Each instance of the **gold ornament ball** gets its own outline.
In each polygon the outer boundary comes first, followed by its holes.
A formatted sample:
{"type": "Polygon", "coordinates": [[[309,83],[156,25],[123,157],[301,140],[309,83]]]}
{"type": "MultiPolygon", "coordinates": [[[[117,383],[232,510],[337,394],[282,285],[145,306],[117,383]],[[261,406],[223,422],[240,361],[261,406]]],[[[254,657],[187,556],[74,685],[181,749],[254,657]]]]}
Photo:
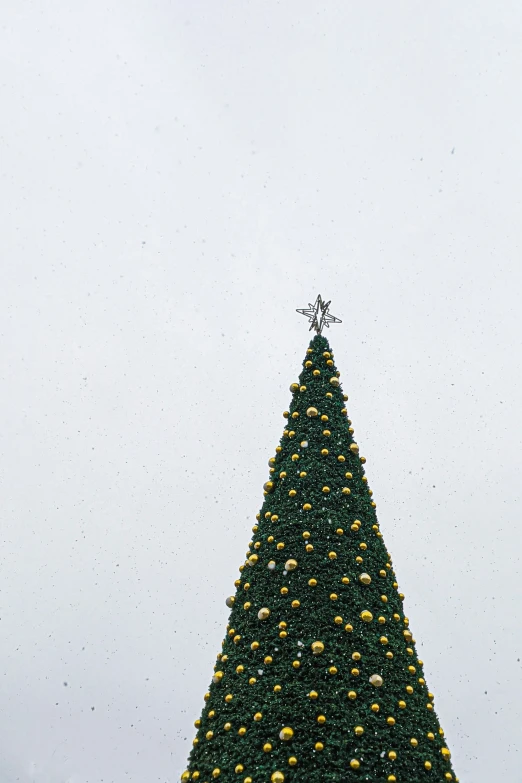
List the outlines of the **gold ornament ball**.
{"type": "Polygon", "coordinates": [[[385,636],[381,636],[380,639],[381,644],[385,645],[388,644],[389,639],[385,636]]]}
{"type": "Polygon", "coordinates": [[[435,739],[435,735],[431,732],[428,732],[427,734],[427,738],[431,740],[433,740],[435,739]]]}
{"type": "Polygon", "coordinates": [[[385,603],[389,602],[388,601],[388,599],[386,595],[381,595],[380,597],[382,602],[385,603]]]}
{"type": "Polygon", "coordinates": [[[371,584],[372,579],[370,575],[364,572],[360,574],[359,579],[359,580],[362,584],[367,585],[371,584]]]}
{"type": "Polygon", "coordinates": [[[333,397],[333,396],[331,392],[327,392],[325,396],[327,397],[325,398],[332,399],[333,397]]]}
{"type": "Polygon", "coordinates": [[[418,745],[418,740],[416,738],[412,738],[410,739],[410,743],[413,747],[417,747],[418,745]]]}
{"type": "Polygon", "coordinates": [[[345,458],[344,455],[339,455],[337,458],[339,462],[345,462],[345,458]]]}
{"type": "Polygon", "coordinates": [[[271,743],[265,743],[263,746],[263,750],[266,754],[267,753],[271,752],[272,748],[272,747],[271,743]]]}
{"type": "Polygon", "coordinates": [[[215,779],[219,777],[221,773],[221,771],[219,768],[215,768],[212,773],[212,777],[215,779]]]}
{"type": "Polygon", "coordinates": [[[294,382],[290,386],[290,391],[293,393],[298,391],[299,389],[299,384],[294,382]]]}
{"type": "Polygon", "coordinates": [[[395,718],[394,718],[391,716],[389,716],[386,720],[387,724],[391,726],[395,725],[395,718]]]}
{"type": "Polygon", "coordinates": [[[236,764],[235,770],[234,770],[236,774],[238,774],[244,771],[244,768],[242,764],[238,764],[237,766],[236,764]]]}
{"type": "Polygon", "coordinates": [[[181,776],[181,781],[188,781],[190,778],[190,772],[188,771],[184,771],[181,776]]]}
{"type": "Polygon", "coordinates": [[[318,693],[315,691],[313,690],[308,694],[309,698],[313,699],[317,699],[318,697],[318,693]]]}
{"type": "Polygon", "coordinates": [[[378,674],[374,674],[370,676],[369,681],[374,687],[381,687],[383,684],[383,678],[378,674]]]}
{"type": "Polygon", "coordinates": [[[294,455],[293,453],[291,458],[294,462],[299,460],[299,456],[296,452],[294,455]]]}
{"type": "Polygon", "coordinates": [[[318,416],[318,409],[313,406],[312,406],[307,409],[306,414],[310,418],[318,416]]]}
{"type": "Polygon", "coordinates": [[[292,608],[298,608],[300,607],[300,603],[299,600],[293,600],[291,604],[292,608]]]}
{"type": "Polygon", "coordinates": [[[339,386],[339,379],[335,376],[334,376],[330,378],[330,383],[332,386],[337,387],[339,386]]]}
{"type": "Polygon", "coordinates": [[[236,668],[236,673],[240,674],[244,672],[244,666],[240,664],[236,668]]]}
{"type": "Polygon", "coordinates": [[[330,675],[336,675],[338,671],[336,667],[334,666],[330,666],[332,667],[329,667],[328,671],[330,675]]]}
{"type": "Polygon", "coordinates": [[[374,712],[379,712],[380,708],[380,705],[376,703],[373,703],[371,706],[371,710],[374,712]]]}
{"type": "Polygon", "coordinates": [[[442,747],[441,749],[441,753],[445,760],[449,760],[451,757],[451,753],[447,747],[442,747]]]}
{"type": "Polygon", "coordinates": [[[366,551],[367,547],[367,544],[364,542],[362,542],[359,544],[359,548],[364,551],[366,551]]]}
{"type": "Polygon", "coordinates": [[[323,743],[319,742],[317,742],[316,744],[315,742],[314,749],[317,751],[321,751],[325,748],[324,747],[323,743]]]}
{"type": "Polygon", "coordinates": [[[352,690],[347,693],[347,697],[351,700],[355,700],[357,697],[357,692],[352,690]]]}
{"type": "Polygon", "coordinates": [[[271,481],[267,481],[263,486],[264,491],[268,493],[272,491],[274,487],[274,483],[271,481]]]}
{"type": "Polygon", "coordinates": [[[289,497],[295,497],[297,493],[298,492],[294,489],[290,489],[288,493],[289,497]]]}
{"type": "Polygon", "coordinates": [[[359,760],[355,759],[353,759],[350,761],[350,765],[352,769],[357,769],[360,767],[360,763],[359,760]]]}
{"type": "Polygon", "coordinates": [[[351,492],[350,488],[346,487],[343,487],[342,490],[341,489],[343,495],[350,495],[351,493],[351,492]]]}
{"type": "Polygon", "coordinates": [[[398,705],[400,709],[405,709],[406,707],[407,706],[405,701],[401,700],[399,700],[398,705]]]}
{"type": "Polygon", "coordinates": [[[368,623],[372,621],[373,617],[372,613],[367,610],[364,610],[360,615],[361,620],[368,623]]]}
{"type": "Polygon", "coordinates": [[[285,546],[284,542],[278,542],[276,546],[276,547],[278,550],[282,550],[285,546]]]}
{"type": "Polygon", "coordinates": [[[306,385],[301,385],[299,389],[300,392],[302,393],[306,391],[307,389],[306,385]]]}
{"type": "Polygon", "coordinates": [[[207,701],[210,699],[210,694],[208,691],[204,696],[204,700],[207,701]]]}
{"type": "Polygon", "coordinates": [[[330,600],[334,601],[338,600],[338,595],[335,593],[331,593],[329,597],[330,597],[330,600]]]}
{"type": "Polygon", "coordinates": [[[262,713],[258,712],[254,714],[254,721],[258,722],[258,721],[262,720],[262,713]]]}
{"type": "Polygon", "coordinates": [[[431,770],[432,766],[431,762],[428,760],[427,759],[424,763],[424,767],[428,770],[431,770]]]}
{"type": "Polygon", "coordinates": [[[392,659],[393,657],[393,653],[390,651],[389,650],[386,654],[386,656],[388,659],[392,659]]]}
{"type": "Polygon", "coordinates": [[[216,683],[220,682],[224,675],[224,672],[222,671],[216,671],[212,679],[214,683],[216,683]]]}
{"type": "Polygon", "coordinates": [[[305,548],[307,552],[309,552],[313,551],[314,548],[312,544],[307,544],[305,548]]]}
{"type": "Polygon", "coordinates": [[[259,610],[258,614],[258,618],[261,620],[267,620],[270,615],[270,611],[271,610],[266,607],[264,607],[259,610]]]}
{"type": "Polygon", "coordinates": [[[324,644],[320,641],[316,641],[311,644],[311,647],[313,654],[318,655],[316,654],[321,654],[324,650],[324,644]]]}
{"type": "Polygon", "coordinates": [[[387,779],[388,783],[396,783],[397,778],[393,775],[389,775],[387,779]]]}
{"type": "Polygon", "coordinates": [[[388,754],[388,756],[390,759],[391,760],[395,760],[397,757],[397,753],[394,751],[390,751],[388,754]]]}
{"type": "Polygon", "coordinates": [[[333,551],[330,551],[328,554],[329,559],[332,560],[336,559],[337,558],[337,554],[333,551]]]}
{"type": "Polygon", "coordinates": [[[276,771],[272,773],[271,778],[271,783],[284,783],[285,778],[284,774],[280,771],[276,771]]]}
{"type": "Polygon", "coordinates": [[[341,581],[342,581],[342,584],[346,585],[350,583],[350,579],[348,577],[344,576],[341,581]]]}
{"type": "Polygon", "coordinates": [[[446,772],[445,775],[445,780],[451,781],[452,780],[453,780],[452,774],[448,772],[446,772]]]}
{"type": "Polygon", "coordinates": [[[329,452],[328,449],[324,448],[321,451],[321,455],[326,456],[330,453],[329,452]]]}
{"type": "Polygon", "coordinates": [[[322,725],[326,722],[326,718],[324,715],[321,715],[317,716],[317,723],[321,725],[322,725]]]}
{"type": "Polygon", "coordinates": [[[198,780],[200,776],[200,775],[199,771],[195,771],[192,776],[193,781],[194,780],[198,780]]]}
{"type": "Polygon", "coordinates": [[[235,600],[235,597],[233,596],[229,596],[228,598],[227,596],[226,603],[227,607],[232,608],[234,604],[235,600]]]}
{"type": "Polygon", "coordinates": [[[273,691],[277,693],[281,692],[282,688],[282,686],[278,684],[277,683],[274,687],[273,691]]]}
{"type": "Polygon", "coordinates": [[[312,361],[308,360],[305,363],[305,367],[309,368],[312,367],[312,361]]]}
{"type": "Polygon", "coordinates": [[[356,736],[362,736],[362,735],[364,732],[364,728],[361,726],[357,726],[354,728],[354,732],[356,736]]]}
{"type": "Polygon", "coordinates": [[[293,571],[297,568],[298,564],[297,560],[293,559],[290,559],[286,561],[285,566],[285,570],[289,571],[293,571]]]}
{"type": "Polygon", "coordinates": [[[296,765],[298,761],[296,757],[295,756],[291,756],[288,760],[288,764],[291,766],[295,766],[296,765]]]}
{"type": "Polygon", "coordinates": [[[331,435],[331,431],[327,429],[324,429],[322,435],[328,437],[331,435]]]}
{"type": "Polygon", "coordinates": [[[201,725],[201,721],[202,720],[198,719],[194,722],[194,726],[197,728],[199,728],[201,725]]]}
{"type": "Polygon", "coordinates": [[[294,734],[294,732],[292,728],[287,726],[282,728],[279,734],[279,738],[284,741],[289,741],[293,738],[294,734]]]}
{"type": "Polygon", "coordinates": [[[331,356],[330,352],[326,351],[322,354],[324,358],[329,359],[331,356]]]}
{"type": "Polygon", "coordinates": [[[239,736],[245,736],[245,735],[247,731],[246,727],[240,727],[238,731],[239,736]]]}
{"type": "Polygon", "coordinates": [[[276,514],[272,514],[270,518],[273,523],[277,522],[279,518],[280,517],[276,514]]]}
{"type": "Polygon", "coordinates": [[[359,669],[357,668],[352,668],[351,673],[354,676],[358,676],[360,673],[359,669]]]}
{"type": "Polygon", "coordinates": [[[300,668],[300,661],[298,660],[294,660],[292,664],[293,668],[297,669],[300,668]]]}
{"type": "Polygon", "coordinates": [[[308,582],[308,585],[314,587],[317,585],[317,581],[315,578],[311,578],[308,582]]]}
{"type": "Polygon", "coordinates": [[[338,625],[342,625],[343,621],[343,618],[340,616],[336,616],[334,619],[334,623],[338,625]]]}
{"type": "Polygon", "coordinates": [[[361,653],[357,652],[352,653],[352,658],[354,661],[358,661],[361,660],[361,653]]]}
{"type": "Polygon", "coordinates": [[[233,700],[233,694],[227,694],[225,697],[225,702],[227,703],[231,703],[233,700]]]}
{"type": "Polygon", "coordinates": [[[303,510],[308,511],[309,509],[310,511],[312,507],[310,503],[305,503],[303,506],[303,510]]]}
{"type": "Polygon", "coordinates": [[[346,626],[345,624],[345,631],[348,632],[352,632],[353,630],[353,626],[351,624],[347,624],[346,626]]]}
{"type": "Polygon", "coordinates": [[[319,369],[315,369],[314,371],[313,369],[313,376],[316,377],[320,376],[321,372],[319,369]]]}
{"type": "Polygon", "coordinates": [[[326,494],[330,492],[330,488],[328,486],[323,486],[322,491],[322,492],[326,494]]]}
{"type": "Polygon", "coordinates": [[[352,443],[349,448],[350,448],[350,451],[355,454],[358,453],[359,449],[359,448],[358,444],[354,443],[352,443]]]}
{"type": "Polygon", "coordinates": [[[345,534],[343,528],[337,528],[336,530],[336,534],[341,535],[345,534]]]}

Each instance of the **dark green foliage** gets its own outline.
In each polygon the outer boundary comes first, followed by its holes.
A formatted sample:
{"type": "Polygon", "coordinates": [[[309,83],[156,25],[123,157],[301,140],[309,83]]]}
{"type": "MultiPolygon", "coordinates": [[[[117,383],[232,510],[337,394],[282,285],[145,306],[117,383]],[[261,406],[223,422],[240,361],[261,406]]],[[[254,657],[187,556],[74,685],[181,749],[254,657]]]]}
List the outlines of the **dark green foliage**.
{"type": "Polygon", "coordinates": [[[332,383],[337,368],[327,365],[329,348],[326,338],[317,335],[311,342],[300,378],[301,389],[293,394],[287,426],[275,456],[270,482],[246,558],[257,555],[257,563],[242,565],[227,632],[206,701],[188,767],[182,779],[210,783],[270,783],[275,772],[283,773],[285,783],[347,783],[354,781],[412,783],[456,780],[449,760],[441,752],[445,744],[408,627],[394,571],[379,530],[374,504],[364,475],[363,462],[354,443],[341,389],[332,383]],[[295,736],[289,741],[279,739],[282,727],[292,727],[295,736]],[[324,652],[315,655],[310,646],[317,640],[324,644],[324,652]],[[381,688],[369,682],[374,673],[383,677],[381,688]],[[268,618],[262,621],[257,614],[262,607],[271,610],[268,618]],[[284,570],[289,558],[298,561],[295,570],[284,570]],[[369,623],[360,618],[364,610],[374,617],[369,623]],[[316,407],[319,416],[308,417],[307,408],[316,407]],[[360,583],[362,573],[370,575],[371,584],[360,583]],[[355,735],[356,726],[364,729],[362,736],[355,735]],[[262,749],[267,742],[273,747],[268,753],[262,749]],[[316,720],[321,714],[327,719],[322,725],[316,720]]]}

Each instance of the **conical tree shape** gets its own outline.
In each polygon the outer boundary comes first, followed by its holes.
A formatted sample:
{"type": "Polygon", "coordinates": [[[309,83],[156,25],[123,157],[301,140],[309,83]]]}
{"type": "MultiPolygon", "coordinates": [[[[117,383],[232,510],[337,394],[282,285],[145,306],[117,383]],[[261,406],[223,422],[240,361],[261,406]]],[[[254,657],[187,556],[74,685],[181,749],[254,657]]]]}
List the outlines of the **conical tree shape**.
{"type": "Polygon", "coordinates": [[[189,764],[181,779],[210,783],[343,783],[354,781],[410,783],[457,781],[416,650],[391,561],[380,532],[375,509],[351,425],[328,341],[318,334],[311,342],[298,383],[292,384],[293,395],[286,429],[270,465],[270,479],[265,485],[265,498],[234,596],[226,601],[232,608],[226,637],[205,702],[189,764]]]}

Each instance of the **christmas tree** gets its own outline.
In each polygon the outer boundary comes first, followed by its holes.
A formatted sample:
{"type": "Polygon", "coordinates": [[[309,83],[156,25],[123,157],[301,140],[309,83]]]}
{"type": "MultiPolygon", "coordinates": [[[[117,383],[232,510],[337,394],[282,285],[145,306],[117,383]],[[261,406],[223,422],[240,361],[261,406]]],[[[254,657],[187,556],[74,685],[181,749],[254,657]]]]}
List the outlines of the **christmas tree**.
{"type": "Polygon", "coordinates": [[[318,333],[309,345],[298,382],[291,383],[292,398],[283,435],[269,463],[270,476],[264,487],[264,501],[253,528],[253,537],[233,595],[226,600],[232,611],[201,716],[195,723],[197,730],[189,763],[180,780],[207,783],[348,783],[365,780],[374,783],[411,783],[457,781],[423,672],[390,556],[383,541],[372,495],[364,469],[365,458],[360,456],[330,345],[320,331],[334,319],[320,297],[305,313],[318,333]]]}

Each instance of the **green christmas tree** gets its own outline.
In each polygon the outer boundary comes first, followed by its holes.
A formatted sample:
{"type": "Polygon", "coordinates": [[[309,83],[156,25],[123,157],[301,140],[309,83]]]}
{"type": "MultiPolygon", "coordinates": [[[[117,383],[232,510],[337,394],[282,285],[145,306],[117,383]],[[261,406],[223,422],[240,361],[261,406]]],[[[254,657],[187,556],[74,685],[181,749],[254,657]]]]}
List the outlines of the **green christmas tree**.
{"type": "Polygon", "coordinates": [[[270,476],[264,487],[264,499],[234,595],[227,599],[231,617],[200,718],[188,766],[180,780],[204,783],[348,783],[367,780],[376,783],[438,783],[457,780],[423,673],[389,553],[384,544],[364,467],[365,458],[360,456],[331,350],[325,337],[319,334],[310,343],[298,383],[292,383],[290,410],[283,415],[289,420],[274,456],[269,459],[270,476]]]}

